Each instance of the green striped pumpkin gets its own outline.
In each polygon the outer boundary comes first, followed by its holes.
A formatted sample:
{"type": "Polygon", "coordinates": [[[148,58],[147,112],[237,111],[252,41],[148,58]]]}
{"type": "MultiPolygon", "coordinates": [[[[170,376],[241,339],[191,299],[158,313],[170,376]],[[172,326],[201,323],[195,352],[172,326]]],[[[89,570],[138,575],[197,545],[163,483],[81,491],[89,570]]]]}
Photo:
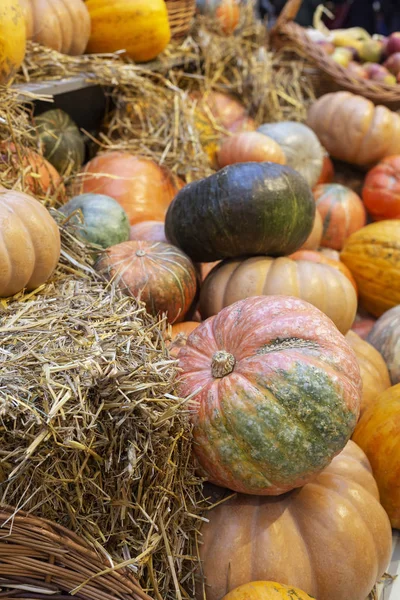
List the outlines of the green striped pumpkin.
{"type": "Polygon", "coordinates": [[[209,481],[242,493],[264,495],[278,495],[305,484],[330,463],[333,457],[342,450],[353,432],[359,415],[362,384],[356,356],[345,339],[326,315],[301,299],[285,296],[257,296],[234,303],[201,324],[189,335],[186,345],[179,351],[179,361],[182,372],[180,395],[192,398],[194,451],[209,481]]]}
{"type": "Polygon", "coordinates": [[[43,153],[45,157],[57,170],[60,174],[64,174],[72,167],[73,171],[78,169],[83,165],[85,151],[85,147],[83,138],[77,126],[68,114],[60,109],[53,109],[40,115],[35,118],[36,129],[41,143],[43,147],[43,153]]]}

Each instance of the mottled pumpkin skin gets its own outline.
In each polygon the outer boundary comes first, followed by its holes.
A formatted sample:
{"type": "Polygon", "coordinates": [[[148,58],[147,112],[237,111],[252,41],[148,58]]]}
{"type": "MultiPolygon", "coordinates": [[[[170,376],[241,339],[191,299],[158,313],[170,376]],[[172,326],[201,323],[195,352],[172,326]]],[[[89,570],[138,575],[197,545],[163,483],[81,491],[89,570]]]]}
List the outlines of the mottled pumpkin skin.
{"type": "Polygon", "coordinates": [[[368,342],[374,346],[382,355],[389,370],[392,386],[400,382],[400,306],[396,306],[382,315],[376,322],[371,329],[368,336],[368,342]]]}
{"type": "Polygon", "coordinates": [[[379,395],[391,385],[388,369],[382,356],[372,345],[358,336],[355,332],[350,330],[346,335],[346,339],[355,352],[360,369],[363,386],[362,393],[361,410],[360,414],[362,415],[368,407],[374,403],[379,395]]]}
{"type": "MultiPolygon", "coordinates": [[[[248,582],[259,580],[273,580],[297,587],[319,600],[365,600],[376,582],[386,570],[391,554],[392,534],[388,517],[379,502],[379,493],[366,456],[354,442],[349,442],[343,451],[312,481],[301,488],[277,498],[243,495],[239,495],[218,505],[207,513],[208,523],[203,523],[200,550],[203,571],[206,578],[207,600],[220,600],[228,591],[248,582]]],[[[203,600],[202,589],[198,589],[197,600],[203,600]]]]}
{"type": "Polygon", "coordinates": [[[384,159],[369,172],[365,180],[362,195],[364,203],[369,213],[375,221],[400,217],[400,155],[395,155],[384,159]]]}
{"type": "Polygon", "coordinates": [[[349,188],[339,184],[324,184],[316,187],[313,192],[318,211],[323,219],[323,231],[321,245],[330,248],[338,250],[342,250],[345,240],[353,233],[363,227],[366,223],[366,213],[362,202],[358,195],[349,188]]]}
{"type": "Polygon", "coordinates": [[[325,315],[308,303],[296,298],[280,296],[269,297],[261,296],[237,302],[201,324],[189,335],[186,346],[179,353],[180,366],[183,370],[180,390],[183,396],[194,394],[193,422],[194,452],[211,482],[248,494],[277,495],[304,484],[327,465],[334,455],[341,451],[352,433],[359,414],[361,394],[361,379],[356,357],[344,338],[325,315]]]}
{"type": "Polygon", "coordinates": [[[386,311],[400,303],[400,220],[390,220],[370,224],[351,235],[346,242],[341,254],[341,259],[350,270],[356,281],[362,306],[371,314],[378,317],[386,311]]]}
{"type": "Polygon", "coordinates": [[[187,256],[177,248],[161,242],[129,241],[110,247],[97,264],[97,270],[109,279],[113,279],[124,292],[137,298],[145,303],[147,311],[155,316],[165,312],[169,323],[182,321],[191,306],[197,292],[197,281],[195,268],[187,256]]]}
{"type": "Polygon", "coordinates": [[[362,416],[353,435],[353,439],[365,452],[370,462],[379,490],[382,505],[388,513],[393,528],[400,528],[400,447],[399,443],[400,435],[400,383],[384,391],[362,416]]]}
{"type": "Polygon", "coordinates": [[[85,147],[83,139],[77,126],[68,114],[60,109],[53,109],[40,115],[35,118],[35,122],[40,140],[43,146],[43,153],[45,157],[55,168],[60,174],[64,174],[68,169],[72,168],[79,169],[83,163],[85,151],[85,147]]]}
{"type": "Polygon", "coordinates": [[[227,594],[222,600],[312,600],[312,597],[297,588],[270,581],[254,581],[238,587],[227,594]]]}

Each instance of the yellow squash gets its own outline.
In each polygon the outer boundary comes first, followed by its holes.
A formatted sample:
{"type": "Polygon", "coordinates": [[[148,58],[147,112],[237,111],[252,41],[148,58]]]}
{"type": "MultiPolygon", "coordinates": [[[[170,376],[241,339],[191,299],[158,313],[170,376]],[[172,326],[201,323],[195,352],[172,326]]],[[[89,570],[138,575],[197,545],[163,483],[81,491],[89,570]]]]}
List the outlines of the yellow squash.
{"type": "Polygon", "coordinates": [[[145,62],[153,59],[164,50],[170,40],[171,35],[166,5],[164,0],[87,0],[86,5],[90,13],[92,29],[87,49],[87,53],[108,53],[120,50],[125,50],[127,56],[137,62],[145,62]]]}
{"type": "Polygon", "coordinates": [[[238,587],[227,594],[222,600],[312,600],[312,597],[299,589],[294,587],[270,581],[255,581],[238,587]]]}
{"type": "Polygon", "coordinates": [[[19,0],[0,0],[0,84],[4,85],[13,77],[21,65],[25,55],[26,41],[26,34],[24,14],[20,5],[19,0]]]}

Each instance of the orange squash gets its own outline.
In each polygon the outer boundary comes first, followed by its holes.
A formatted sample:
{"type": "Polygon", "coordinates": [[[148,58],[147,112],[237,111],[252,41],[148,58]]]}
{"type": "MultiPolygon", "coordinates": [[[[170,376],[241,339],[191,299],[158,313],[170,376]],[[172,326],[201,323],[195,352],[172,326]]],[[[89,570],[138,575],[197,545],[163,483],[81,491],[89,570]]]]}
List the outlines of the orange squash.
{"type": "Polygon", "coordinates": [[[222,168],[230,164],[245,162],[274,162],[280,164],[286,164],[285,154],[278,144],[273,139],[258,132],[242,132],[226,138],[223,142],[217,154],[218,167],[222,168]]]}
{"type": "Polygon", "coordinates": [[[382,356],[373,346],[359,337],[355,332],[350,330],[346,335],[346,339],[355,352],[360,368],[361,375],[363,383],[363,388],[361,406],[361,415],[371,405],[375,402],[379,394],[391,386],[388,369],[382,356]]]}
{"type": "Polygon", "coordinates": [[[222,31],[226,34],[232,34],[238,25],[240,17],[240,9],[238,0],[196,0],[196,8],[198,13],[214,18],[219,25],[222,31]]]}
{"type": "Polygon", "coordinates": [[[334,268],[338,269],[342,274],[346,276],[353,286],[357,293],[357,286],[353,276],[345,264],[341,262],[339,258],[337,260],[330,258],[321,252],[311,251],[313,250],[300,249],[300,250],[290,255],[289,258],[296,260],[305,260],[318,263],[325,264],[334,268]]]}
{"type": "Polygon", "coordinates": [[[224,596],[222,600],[306,600],[312,600],[312,597],[297,588],[270,581],[255,581],[243,585],[236,588],[224,596]]]}
{"type": "Polygon", "coordinates": [[[322,184],[333,183],[334,179],[335,172],[333,163],[328,154],[326,153],[324,156],[322,170],[318,181],[316,185],[322,184]]]}
{"type": "Polygon", "coordinates": [[[156,241],[168,243],[167,242],[164,229],[164,221],[156,221],[150,220],[148,221],[142,221],[135,224],[131,226],[130,231],[130,240],[137,240],[156,241]]]}
{"type": "Polygon", "coordinates": [[[172,325],[170,333],[166,335],[167,345],[172,356],[177,357],[179,353],[180,348],[186,344],[187,338],[189,334],[201,324],[199,322],[191,321],[186,321],[172,325]]]}
{"type": "Polygon", "coordinates": [[[362,192],[363,201],[369,213],[375,221],[400,217],[400,155],[395,155],[390,157],[385,158],[367,174],[362,192]]]}
{"type": "Polygon", "coordinates": [[[386,311],[400,303],[400,219],[373,223],[353,233],[347,240],[341,253],[341,259],[351,272],[356,281],[362,306],[371,314],[378,317],[386,311]]]}
{"type": "Polygon", "coordinates": [[[309,236],[300,249],[309,250],[317,250],[320,246],[322,238],[323,229],[323,225],[322,218],[318,210],[315,212],[314,223],[313,228],[309,236]]]}
{"type": "Polygon", "coordinates": [[[388,513],[393,528],[400,528],[400,447],[399,443],[400,435],[400,384],[386,389],[364,413],[357,425],[352,438],[365,452],[370,462],[379,490],[382,505],[388,513]]]}
{"type": "Polygon", "coordinates": [[[23,11],[18,0],[1,0],[0,7],[0,85],[5,85],[11,80],[21,65],[25,56],[26,40],[26,35],[24,15],[23,11]]]}

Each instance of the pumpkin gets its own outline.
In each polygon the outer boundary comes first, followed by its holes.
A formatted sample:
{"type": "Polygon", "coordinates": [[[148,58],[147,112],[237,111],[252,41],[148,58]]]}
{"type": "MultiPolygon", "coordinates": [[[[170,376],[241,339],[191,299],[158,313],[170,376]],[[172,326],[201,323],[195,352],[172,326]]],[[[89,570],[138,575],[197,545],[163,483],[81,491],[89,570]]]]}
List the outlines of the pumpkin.
{"type": "Polygon", "coordinates": [[[362,197],[365,205],[369,213],[375,221],[400,217],[400,154],[398,155],[385,158],[367,174],[362,192],[362,197]]]}
{"type": "Polygon", "coordinates": [[[89,13],[86,4],[80,0],[20,0],[25,13],[26,28],[27,38],[67,55],[80,55],[84,53],[90,36],[91,24],[89,13]]]}
{"type": "Polygon", "coordinates": [[[165,312],[169,323],[182,321],[194,301],[197,289],[197,281],[195,268],[187,256],[178,249],[166,243],[145,241],[129,241],[110,247],[97,263],[97,270],[107,278],[113,280],[123,292],[144,302],[149,313],[155,316],[165,312]]]}
{"type": "Polygon", "coordinates": [[[22,64],[25,55],[26,43],[26,39],[24,15],[20,5],[19,0],[1,0],[0,13],[0,85],[5,85],[12,79],[22,64]]]}
{"type": "Polygon", "coordinates": [[[200,266],[200,273],[201,281],[204,281],[208,275],[216,265],[220,263],[220,261],[214,261],[216,262],[206,263],[201,263],[200,266]]]}
{"type": "Polygon", "coordinates": [[[321,247],[320,249],[319,247],[319,252],[328,258],[329,258],[336,261],[340,261],[340,254],[341,253],[336,250],[329,248],[321,247]]]}
{"type": "Polygon", "coordinates": [[[0,166],[4,166],[5,169],[11,170],[16,179],[22,177],[23,188],[35,197],[46,197],[52,201],[64,199],[65,193],[65,188],[62,182],[62,179],[54,167],[40,154],[29,148],[18,148],[13,144],[4,144],[0,146],[0,166]]]}
{"type": "Polygon", "coordinates": [[[340,184],[323,184],[316,187],[313,192],[318,212],[321,214],[323,221],[323,233],[320,245],[339,250],[342,249],[345,241],[352,233],[363,227],[366,223],[366,214],[364,206],[358,195],[350,189],[340,184]]]}
{"type": "Polygon", "coordinates": [[[268,161],[284,165],[286,161],[284,153],[278,144],[272,139],[258,132],[251,131],[239,133],[225,139],[217,153],[217,161],[220,168],[236,163],[249,162],[264,162],[268,161]]]}
{"type": "Polygon", "coordinates": [[[368,338],[369,343],[373,345],[382,355],[389,370],[391,382],[394,384],[400,383],[400,306],[398,305],[383,314],[375,323],[372,327],[369,333],[368,338]]]}
{"type": "Polygon", "coordinates": [[[200,296],[200,312],[203,319],[216,314],[223,308],[247,297],[263,295],[269,296],[280,295],[294,296],[302,299],[317,307],[329,317],[343,334],[347,333],[353,323],[357,308],[357,297],[354,287],[350,282],[339,270],[326,264],[313,262],[306,260],[294,260],[284,257],[273,259],[269,257],[262,256],[225,261],[218,266],[208,275],[202,286],[200,296]]]}
{"type": "Polygon", "coordinates": [[[320,245],[322,237],[323,227],[322,219],[320,214],[317,210],[315,213],[313,227],[308,237],[301,247],[301,249],[310,250],[317,250],[320,245]]]}
{"type": "Polygon", "coordinates": [[[332,161],[327,153],[325,153],[323,159],[323,163],[321,173],[316,185],[330,183],[334,182],[335,171],[334,166],[332,161]]]}
{"type": "Polygon", "coordinates": [[[152,220],[163,221],[168,207],[178,190],[182,187],[183,183],[167,169],[159,166],[151,159],[135,156],[125,152],[116,151],[99,155],[86,164],[83,171],[85,175],[79,181],[79,193],[98,193],[110,196],[116,200],[126,211],[131,225],[144,221],[152,220]]]}
{"type": "MultiPolygon", "coordinates": [[[[83,223],[79,229],[79,234],[86,240],[93,244],[106,248],[128,240],[129,239],[130,229],[127,215],[123,209],[113,198],[98,194],[84,194],[73,198],[60,209],[67,216],[80,212],[83,216],[83,223]]],[[[79,223],[78,215],[76,215],[74,221],[79,223]]]]}
{"type": "Polygon", "coordinates": [[[394,528],[400,528],[400,457],[399,453],[400,423],[400,383],[385,390],[368,409],[362,416],[353,435],[353,439],[365,452],[370,462],[380,492],[381,502],[387,513],[394,528]]]}
{"type": "Polygon", "coordinates": [[[77,126],[68,114],[60,109],[53,109],[35,117],[35,122],[39,138],[43,148],[43,153],[46,159],[56,168],[59,173],[64,174],[72,167],[79,170],[83,162],[85,150],[83,138],[77,126]]]}
{"type": "Polygon", "coordinates": [[[375,106],[372,102],[361,96],[342,91],[323,95],[316,102],[312,104],[309,110],[307,123],[315,132],[323,146],[332,157],[352,164],[367,167],[373,165],[387,156],[399,153],[400,149],[400,115],[383,106],[375,106]]]}
{"type": "Polygon", "coordinates": [[[168,209],[165,222],[165,229],[168,240],[188,254],[196,262],[210,262],[241,255],[264,254],[276,255],[294,252],[304,243],[312,230],[315,212],[315,205],[310,188],[302,177],[295,171],[289,167],[272,163],[259,163],[253,162],[230,165],[210,176],[187,185],[178,193],[168,209]]]}
{"type": "Polygon", "coordinates": [[[220,26],[221,30],[226,34],[230,34],[233,33],[239,23],[240,17],[240,8],[237,0],[196,0],[196,8],[198,13],[210,17],[214,17],[220,26]]]}
{"type": "MultiPolygon", "coordinates": [[[[200,556],[206,582],[207,600],[219,600],[231,589],[254,580],[275,580],[298,587],[319,600],[364,600],[385,571],[391,556],[392,536],[389,520],[379,501],[379,492],[366,456],[356,444],[350,441],[339,455],[318,475],[303,487],[278,498],[238,495],[221,503],[207,513],[208,522],[203,524],[201,532],[200,556]]],[[[196,598],[203,600],[201,589],[196,598]]]]}
{"type": "Polygon", "coordinates": [[[290,255],[289,258],[296,260],[304,260],[319,263],[325,264],[331,267],[338,269],[342,274],[346,276],[353,286],[357,293],[357,287],[354,279],[350,271],[345,264],[341,262],[339,257],[336,259],[330,258],[322,253],[310,250],[301,249],[296,252],[290,255]]]}
{"type": "Polygon", "coordinates": [[[352,433],[359,414],[361,394],[361,378],[355,354],[329,318],[311,305],[297,298],[282,296],[267,297],[262,296],[245,299],[225,308],[216,316],[200,324],[188,337],[186,345],[179,351],[179,365],[182,370],[180,389],[182,397],[192,396],[193,451],[210,482],[247,494],[276,495],[303,485],[321,471],[344,446],[352,433]]]}
{"type": "Polygon", "coordinates": [[[366,341],[361,339],[355,332],[350,330],[346,335],[346,339],[356,354],[360,369],[363,386],[361,405],[361,415],[372,404],[376,401],[377,396],[391,385],[388,369],[382,356],[371,344],[366,341]]]}
{"type": "Polygon", "coordinates": [[[45,207],[32,197],[24,193],[0,187],[0,297],[12,296],[24,289],[33,290],[46,282],[53,272],[58,262],[60,254],[60,237],[59,230],[55,222],[45,207]]]}
{"type": "Polygon", "coordinates": [[[145,62],[153,59],[167,47],[171,37],[167,8],[164,0],[86,0],[86,5],[89,11],[92,25],[90,37],[87,49],[87,53],[108,53],[124,49],[126,56],[138,62],[145,62]]]}
{"type": "Polygon", "coordinates": [[[280,145],[286,156],[286,163],[291,167],[299,172],[306,180],[311,187],[315,186],[321,174],[325,152],[320,143],[317,137],[311,129],[302,123],[288,121],[284,122],[263,124],[256,130],[273,139],[280,145]]]}
{"type": "Polygon", "coordinates": [[[351,330],[355,332],[362,339],[367,339],[368,335],[377,320],[368,316],[364,316],[363,314],[357,313],[353,324],[351,330]]]}
{"type": "Polygon", "coordinates": [[[299,589],[272,581],[255,581],[243,585],[236,588],[224,596],[222,600],[295,600],[313,600],[310,596],[299,589]]]}
{"type": "Polygon", "coordinates": [[[165,234],[164,221],[154,221],[150,220],[136,223],[130,227],[130,240],[139,240],[156,241],[168,243],[165,234]]]}
{"type": "Polygon", "coordinates": [[[360,299],[363,306],[368,312],[377,317],[381,315],[386,311],[400,303],[400,220],[390,220],[370,224],[354,233],[348,238],[341,253],[341,259],[350,270],[356,281],[360,299]]]}
{"type": "Polygon", "coordinates": [[[171,339],[167,343],[168,348],[171,355],[176,358],[178,356],[180,348],[186,344],[187,337],[192,331],[198,327],[199,322],[191,321],[185,321],[187,322],[177,323],[172,325],[170,335],[166,337],[171,339]]]}

